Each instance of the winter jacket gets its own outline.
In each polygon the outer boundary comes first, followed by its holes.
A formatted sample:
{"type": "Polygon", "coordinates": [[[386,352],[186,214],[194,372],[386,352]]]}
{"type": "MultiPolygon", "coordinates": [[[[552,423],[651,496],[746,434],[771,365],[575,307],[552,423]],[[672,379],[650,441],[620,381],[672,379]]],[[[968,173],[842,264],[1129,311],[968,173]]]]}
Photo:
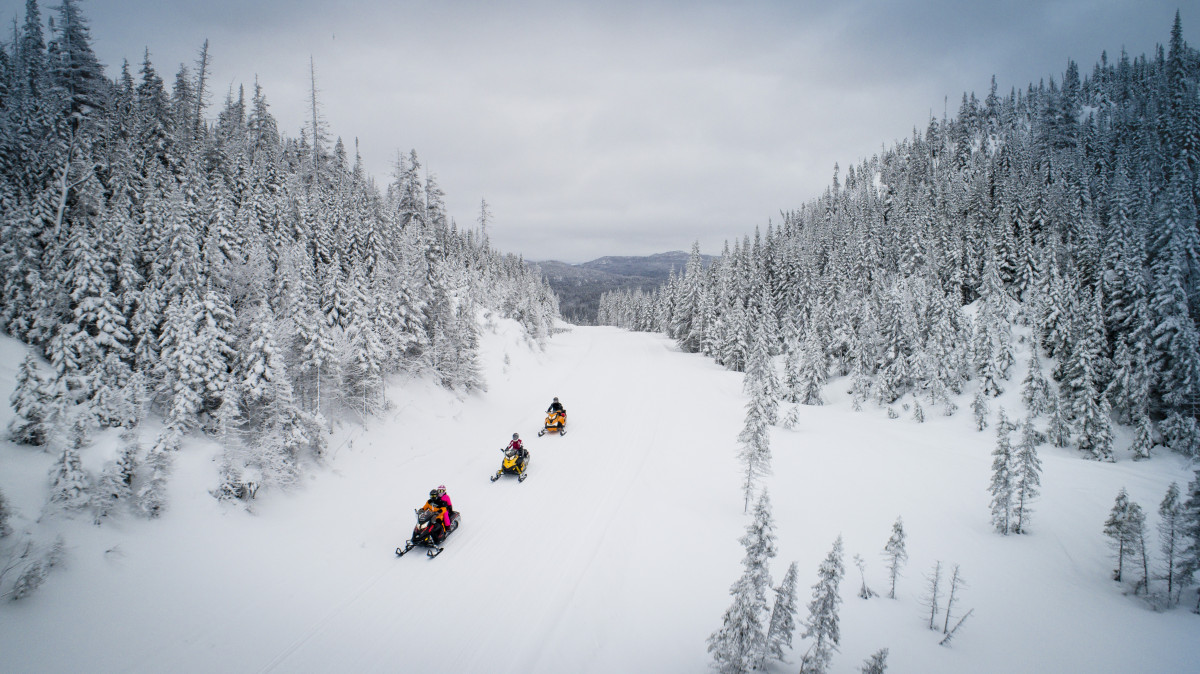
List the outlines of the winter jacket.
{"type": "Polygon", "coordinates": [[[515,450],[523,456],[527,453],[523,446],[522,440],[516,439],[509,443],[506,450],[515,450]]]}
{"type": "Polygon", "coordinates": [[[547,414],[554,412],[565,412],[565,408],[563,406],[560,402],[553,402],[547,410],[547,414]]]}
{"type": "Polygon", "coordinates": [[[446,527],[450,527],[451,521],[450,514],[453,510],[451,500],[447,493],[440,495],[442,496],[429,499],[426,504],[433,508],[444,508],[443,515],[443,523],[446,527]]]}

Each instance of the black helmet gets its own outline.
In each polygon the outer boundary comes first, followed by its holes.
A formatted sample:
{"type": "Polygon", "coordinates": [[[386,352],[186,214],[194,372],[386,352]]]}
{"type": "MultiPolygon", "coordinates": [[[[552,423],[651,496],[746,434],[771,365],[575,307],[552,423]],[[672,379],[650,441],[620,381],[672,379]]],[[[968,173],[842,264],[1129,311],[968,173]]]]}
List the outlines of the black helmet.
{"type": "Polygon", "coordinates": [[[559,398],[558,397],[554,397],[553,400],[553,402],[559,402],[559,398]]]}

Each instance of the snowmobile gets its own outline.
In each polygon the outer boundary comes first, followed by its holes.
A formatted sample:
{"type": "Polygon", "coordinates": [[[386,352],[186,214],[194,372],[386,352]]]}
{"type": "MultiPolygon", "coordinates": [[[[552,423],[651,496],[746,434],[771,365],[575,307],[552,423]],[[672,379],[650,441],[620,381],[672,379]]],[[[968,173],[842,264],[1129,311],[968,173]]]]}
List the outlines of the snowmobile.
{"type": "Polygon", "coordinates": [[[565,411],[553,411],[548,413],[545,421],[544,428],[538,432],[539,438],[549,432],[557,432],[560,436],[565,434],[566,415],[565,411]]]}
{"type": "Polygon", "coordinates": [[[519,466],[519,461],[520,455],[517,450],[509,448],[503,448],[504,456],[501,468],[490,478],[492,482],[497,481],[503,474],[514,474],[518,476],[518,482],[523,482],[527,475],[526,471],[529,463],[529,457],[526,457],[523,466],[519,466]]]}
{"type": "Polygon", "coordinates": [[[456,511],[452,514],[449,528],[443,524],[443,518],[444,508],[434,508],[427,504],[421,508],[415,509],[417,523],[413,531],[412,538],[405,543],[404,547],[396,549],[396,556],[402,556],[414,548],[419,546],[427,548],[427,556],[433,558],[439,555],[444,549],[440,544],[458,527],[460,519],[460,513],[456,511]]]}

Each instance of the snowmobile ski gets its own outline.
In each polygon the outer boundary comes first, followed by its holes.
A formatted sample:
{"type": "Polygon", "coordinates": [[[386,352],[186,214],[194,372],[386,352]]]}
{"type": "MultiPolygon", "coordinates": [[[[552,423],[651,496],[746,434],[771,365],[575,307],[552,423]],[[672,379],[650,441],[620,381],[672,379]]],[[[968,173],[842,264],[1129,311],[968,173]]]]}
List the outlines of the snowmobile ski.
{"type": "Polygon", "coordinates": [[[427,556],[431,559],[436,557],[442,553],[445,548],[440,546],[435,548],[430,548],[427,552],[427,556]]]}
{"type": "Polygon", "coordinates": [[[527,475],[527,473],[523,472],[518,475],[518,483],[522,482],[526,479],[527,475]]]}

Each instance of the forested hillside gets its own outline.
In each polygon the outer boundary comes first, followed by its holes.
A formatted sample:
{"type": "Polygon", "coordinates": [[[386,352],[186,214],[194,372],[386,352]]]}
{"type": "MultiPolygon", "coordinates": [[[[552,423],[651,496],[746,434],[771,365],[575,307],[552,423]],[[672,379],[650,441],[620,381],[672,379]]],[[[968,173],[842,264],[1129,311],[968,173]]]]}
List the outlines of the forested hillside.
{"type": "Polygon", "coordinates": [[[229,91],[211,119],[208,43],[167,87],[147,51],[139,65],[121,64],[111,80],[93,52],[88,25],[77,0],[63,0],[46,26],[36,0],[30,0],[12,41],[0,50],[0,328],[33,348],[19,370],[10,439],[62,455],[50,500],[69,509],[98,504],[98,517],[127,500],[150,517],[161,512],[172,455],[186,434],[206,433],[224,446],[223,483],[210,485],[217,497],[249,497],[257,489],[294,483],[305,461],[322,455],[330,420],[349,414],[364,418],[384,408],[384,379],[399,373],[434,376],[443,386],[466,391],[485,387],[477,360],[477,314],[485,310],[519,320],[532,344],[544,340],[559,310],[550,289],[517,258],[496,252],[476,231],[460,230],[445,209],[442,189],[413,152],[398,160],[394,176],[383,186],[365,172],[355,149],[334,138],[322,117],[315,77],[311,83],[311,121],[294,136],[278,128],[262,86],[229,91]],[[124,429],[124,450],[98,477],[82,471],[79,456],[93,434],[110,426],[124,429]]]}
{"type": "Polygon", "coordinates": [[[1167,46],[1148,56],[1102,56],[1087,75],[1071,60],[1062,76],[1004,94],[993,84],[984,99],[964,94],[957,118],[936,120],[880,154],[839,171],[824,194],[732,246],[709,268],[692,259],[684,274],[657,294],[611,293],[601,302],[600,323],[667,333],[686,351],[705,353],[732,370],[744,370],[757,338],[787,361],[782,396],[796,403],[821,404],[821,386],[830,375],[850,375],[856,402],[942,412],[955,413],[952,397],[969,379],[982,382],[972,407],[980,429],[988,424],[989,400],[1008,387],[1023,386],[1030,415],[1050,418],[1050,440],[1061,447],[1072,444],[1091,459],[1113,460],[1113,420],[1137,427],[1133,455],[1144,458],[1159,444],[1193,456],[1200,450],[1200,233],[1196,221],[1200,196],[1200,57],[1184,42],[1178,15],[1167,46]],[[1031,325],[1037,344],[1026,381],[1012,382],[1014,325],[1031,325]],[[1053,359],[1053,370],[1043,372],[1041,358],[1053,359]]]}

